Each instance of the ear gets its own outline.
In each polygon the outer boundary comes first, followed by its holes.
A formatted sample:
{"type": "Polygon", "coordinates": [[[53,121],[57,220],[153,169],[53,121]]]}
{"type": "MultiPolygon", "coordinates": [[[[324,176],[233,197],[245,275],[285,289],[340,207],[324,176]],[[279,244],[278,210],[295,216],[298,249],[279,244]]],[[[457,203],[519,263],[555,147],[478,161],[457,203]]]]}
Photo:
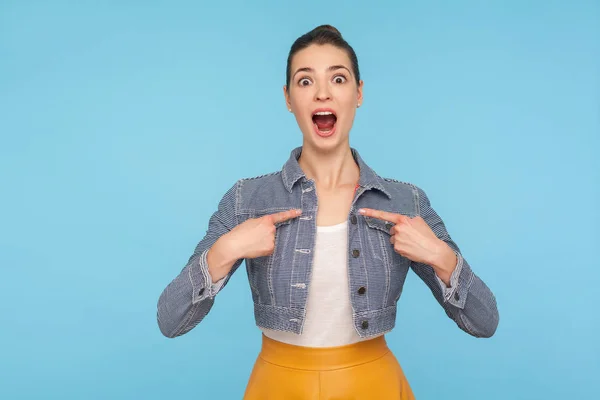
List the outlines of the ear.
{"type": "Polygon", "coordinates": [[[288,111],[292,112],[291,105],[291,103],[286,84],[283,87],[284,96],[286,105],[286,107],[288,110],[288,111]]]}
{"type": "Polygon", "coordinates": [[[363,101],[363,87],[364,83],[362,79],[361,81],[360,79],[357,92],[357,107],[361,107],[359,106],[362,105],[363,101]]]}

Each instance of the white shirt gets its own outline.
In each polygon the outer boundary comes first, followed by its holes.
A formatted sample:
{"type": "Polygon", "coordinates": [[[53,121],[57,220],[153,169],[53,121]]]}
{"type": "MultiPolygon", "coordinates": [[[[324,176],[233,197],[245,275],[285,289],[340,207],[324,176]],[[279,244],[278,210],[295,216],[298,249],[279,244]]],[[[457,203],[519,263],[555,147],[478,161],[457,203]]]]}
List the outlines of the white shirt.
{"type": "Polygon", "coordinates": [[[352,320],[352,308],[350,298],[347,264],[348,250],[348,227],[346,222],[330,226],[317,226],[316,241],[313,253],[313,262],[311,279],[307,288],[308,294],[304,324],[302,334],[298,335],[291,332],[266,329],[261,328],[265,335],[275,340],[299,346],[316,347],[330,347],[350,344],[363,340],[357,333],[352,320]]]}

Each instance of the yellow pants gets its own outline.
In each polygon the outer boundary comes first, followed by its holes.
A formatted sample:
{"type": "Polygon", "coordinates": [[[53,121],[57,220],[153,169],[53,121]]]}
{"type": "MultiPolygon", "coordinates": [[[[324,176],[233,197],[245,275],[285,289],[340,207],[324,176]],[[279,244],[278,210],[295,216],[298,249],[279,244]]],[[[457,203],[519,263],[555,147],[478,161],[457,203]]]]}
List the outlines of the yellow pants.
{"type": "Polygon", "coordinates": [[[273,340],[263,335],[262,348],[252,371],[243,400],[402,400],[415,399],[412,391],[398,361],[388,347],[384,336],[345,346],[322,348],[313,348],[290,345],[273,340]]]}

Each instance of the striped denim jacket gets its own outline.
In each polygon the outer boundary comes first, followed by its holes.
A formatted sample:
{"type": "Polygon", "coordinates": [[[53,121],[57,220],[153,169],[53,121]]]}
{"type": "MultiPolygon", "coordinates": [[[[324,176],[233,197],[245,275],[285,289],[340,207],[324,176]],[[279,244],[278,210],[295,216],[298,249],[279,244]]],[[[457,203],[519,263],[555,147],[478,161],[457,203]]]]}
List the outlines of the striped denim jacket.
{"type": "MultiPolygon", "coordinates": [[[[216,295],[221,292],[234,272],[245,261],[254,308],[256,324],[265,328],[302,333],[307,295],[310,288],[312,257],[316,234],[317,196],[314,181],[306,178],[297,161],[303,147],[296,147],[281,170],[259,177],[240,179],[226,192],[209,220],[208,229],[184,268],[164,289],[158,300],[157,320],[161,332],[168,337],[176,337],[186,333],[196,326],[212,308],[216,295]],[[206,253],[219,237],[247,219],[296,208],[303,209],[301,216],[276,224],[275,247],[272,255],[236,261],[228,275],[213,284],[208,271],[206,253]]],[[[395,325],[397,302],[400,297],[407,274],[410,268],[423,280],[446,313],[462,330],[475,337],[489,337],[494,334],[499,320],[495,297],[483,281],[474,273],[447,231],[443,221],[431,206],[425,192],[415,185],[378,176],[362,159],[356,149],[350,148],[360,170],[359,185],[355,193],[348,219],[348,261],[347,265],[355,329],[361,337],[369,337],[390,331],[395,325]],[[440,280],[429,265],[412,261],[395,252],[389,240],[391,223],[360,215],[357,210],[362,207],[402,214],[410,217],[421,216],[440,239],[444,240],[456,253],[458,261],[448,287],[440,280]]]]}

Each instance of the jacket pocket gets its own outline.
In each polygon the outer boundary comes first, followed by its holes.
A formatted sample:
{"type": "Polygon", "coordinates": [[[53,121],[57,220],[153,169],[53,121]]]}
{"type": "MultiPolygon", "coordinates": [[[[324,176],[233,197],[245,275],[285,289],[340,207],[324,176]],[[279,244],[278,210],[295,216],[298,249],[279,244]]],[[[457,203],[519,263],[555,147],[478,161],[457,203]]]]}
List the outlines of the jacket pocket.
{"type": "Polygon", "coordinates": [[[394,225],[393,223],[379,219],[365,216],[365,220],[367,224],[370,228],[379,230],[385,233],[389,236],[391,236],[390,234],[390,230],[394,225]]]}

